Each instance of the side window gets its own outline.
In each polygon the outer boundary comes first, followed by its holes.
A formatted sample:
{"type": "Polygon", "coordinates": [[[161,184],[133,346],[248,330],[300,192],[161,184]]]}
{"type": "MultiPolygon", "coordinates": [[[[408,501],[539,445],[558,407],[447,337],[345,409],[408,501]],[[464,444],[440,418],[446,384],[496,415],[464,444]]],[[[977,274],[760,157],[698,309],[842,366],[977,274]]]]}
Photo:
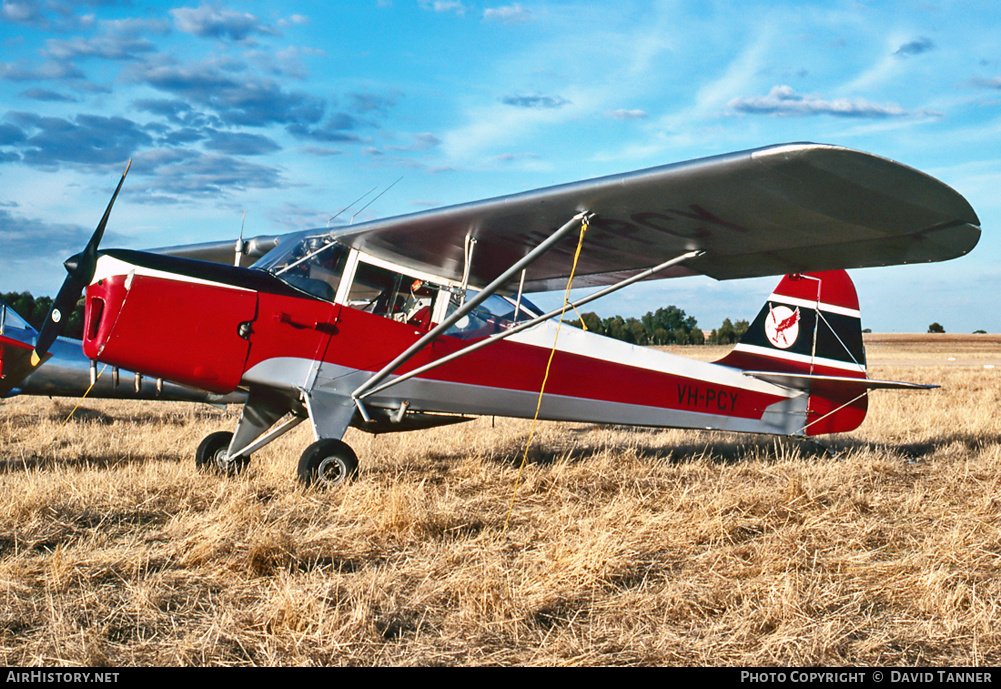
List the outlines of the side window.
{"type": "Polygon", "coordinates": [[[422,328],[430,327],[434,302],[441,288],[418,278],[366,263],[360,262],[355,273],[354,280],[348,295],[348,305],[354,308],[422,328]]]}
{"type": "MultiPolygon", "coordinates": [[[[457,321],[445,334],[462,339],[473,339],[490,336],[542,314],[529,300],[523,298],[520,307],[510,298],[494,294],[489,297],[471,312],[457,321]]],[[[458,309],[461,303],[457,295],[451,295],[451,300],[446,313],[450,314],[458,309]]]]}

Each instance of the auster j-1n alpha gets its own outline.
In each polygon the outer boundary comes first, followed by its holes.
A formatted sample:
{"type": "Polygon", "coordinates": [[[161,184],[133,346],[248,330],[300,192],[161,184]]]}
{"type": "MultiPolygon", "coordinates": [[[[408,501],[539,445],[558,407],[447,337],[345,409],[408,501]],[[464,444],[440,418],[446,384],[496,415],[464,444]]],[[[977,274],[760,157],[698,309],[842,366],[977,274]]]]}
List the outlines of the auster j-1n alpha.
{"type": "Polygon", "coordinates": [[[336,484],[356,474],[358,461],[342,437],[349,425],[373,432],[402,431],[453,423],[481,414],[533,418],[549,366],[538,414],[541,419],[809,436],[855,429],[865,417],[868,389],[908,385],[867,378],[856,292],[844,269],[945,260],[970,252],[980,237],[979,219],[964,197],[923,173],[875,156],[834,146],[793,143],[692,161],[351,226],[258,239],[242,259],[260,258],[251,267],[232,266],[233,242],[219,242],[148,252],[97,249],[118,190],[85,250],[67,261],[68,276],[38,337],[32,361],[38,363],[58,335],[61,319],[86,287],[84,352],[89,359],[219,395],[244,391],[247,400],[234,432],[211,433],[197,450],[196,463],[235,473],[259,449],[307,418],[317,439],[302,453],[297,472],[302,483],[336,484]],[[563,328],[557,340],[557,318],[568,306],[542,314],[525,295],[564,288],[573,270],[575,286],[598,290],[574,303],[576,307],[639,280],[696,275],[722,279],[785,275],[734,351],[713,364],[611,340],[576,328],[563,328]]]}

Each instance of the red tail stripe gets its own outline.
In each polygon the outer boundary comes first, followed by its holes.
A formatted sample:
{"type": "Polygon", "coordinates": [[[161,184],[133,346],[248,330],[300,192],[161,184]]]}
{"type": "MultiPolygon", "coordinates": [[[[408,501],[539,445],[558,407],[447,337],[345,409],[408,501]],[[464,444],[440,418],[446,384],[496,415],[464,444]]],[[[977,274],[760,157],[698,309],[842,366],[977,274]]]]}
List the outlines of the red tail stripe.
{"type": "Polygon", "coordinates": [[[803,275],[797,275],[785,276],[774,292],[774,296],[785,296],[815,302],[819,300],[824,303],[855,310],[859,309],[857,294],[853,284],[845,271],[828,271],[803,275]]]}

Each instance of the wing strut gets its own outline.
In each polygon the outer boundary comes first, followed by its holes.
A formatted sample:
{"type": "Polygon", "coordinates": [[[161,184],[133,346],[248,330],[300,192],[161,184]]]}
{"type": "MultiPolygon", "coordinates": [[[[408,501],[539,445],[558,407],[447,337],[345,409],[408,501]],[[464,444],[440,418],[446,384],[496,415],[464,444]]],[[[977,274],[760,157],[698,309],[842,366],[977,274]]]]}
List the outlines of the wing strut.
{"type": "Polygon", "coordinates": [[[360,400],[373,388],[445,331],[508,283],[512,278],[547,252],[568,233],[576,227],[579,222],[594,215],[584,211],[578,213],[527,254],[519,260],[472,298],[468,300],[440,324],[424,335],[406,350],[356,389],[351,395],[363,417],[368,416],[360,400]]]}
{"type": "Polygon", "coordinates": [[[531,319],[502,332],[497,333],[457,351],[417,368],[358,395],[358,399],[374,394],[442,365],[518,333],[542,322],[556,317],[571,309],[575,309],[639,281],[647,278],[667,268],[687,260],[702,255],[702,251],[694,250],[671,259],[631,277],[597,291],[574,302],[569,302],[557,309],[531,319]]]}

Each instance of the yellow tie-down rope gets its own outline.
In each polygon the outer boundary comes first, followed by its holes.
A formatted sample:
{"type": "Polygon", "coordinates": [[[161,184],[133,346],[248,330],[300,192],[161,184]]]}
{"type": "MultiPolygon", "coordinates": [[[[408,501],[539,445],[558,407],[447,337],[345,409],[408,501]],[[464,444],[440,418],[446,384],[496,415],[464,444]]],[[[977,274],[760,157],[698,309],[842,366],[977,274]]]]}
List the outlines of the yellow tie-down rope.
{"type": "Polygon", "coordinates": [[[50,440],[45,446],[41,452],[46,452],[55,440],[58,434],[67,423],[83,402],[107,367],[107,364],[105,364],[80,399],[60,426],[56,430],[50,440]]]}
{"type": "Polygon", "coordinates": [[[541,404],[548,379],[552,362],[555,354],[558,339],[563,322],[575,273],[582,247],[585,233],[588,228],[588,216],[586,215],[582,218],[579,239],[564,295],[563,310],[560,315],[554,340],[545,371],[538,397],[537,406],[518,472],[514,489],[504,525],[505,533],[511,516],[523,469],[527,461],[527,456],[534,434],[541,408],[541,404]]]}

